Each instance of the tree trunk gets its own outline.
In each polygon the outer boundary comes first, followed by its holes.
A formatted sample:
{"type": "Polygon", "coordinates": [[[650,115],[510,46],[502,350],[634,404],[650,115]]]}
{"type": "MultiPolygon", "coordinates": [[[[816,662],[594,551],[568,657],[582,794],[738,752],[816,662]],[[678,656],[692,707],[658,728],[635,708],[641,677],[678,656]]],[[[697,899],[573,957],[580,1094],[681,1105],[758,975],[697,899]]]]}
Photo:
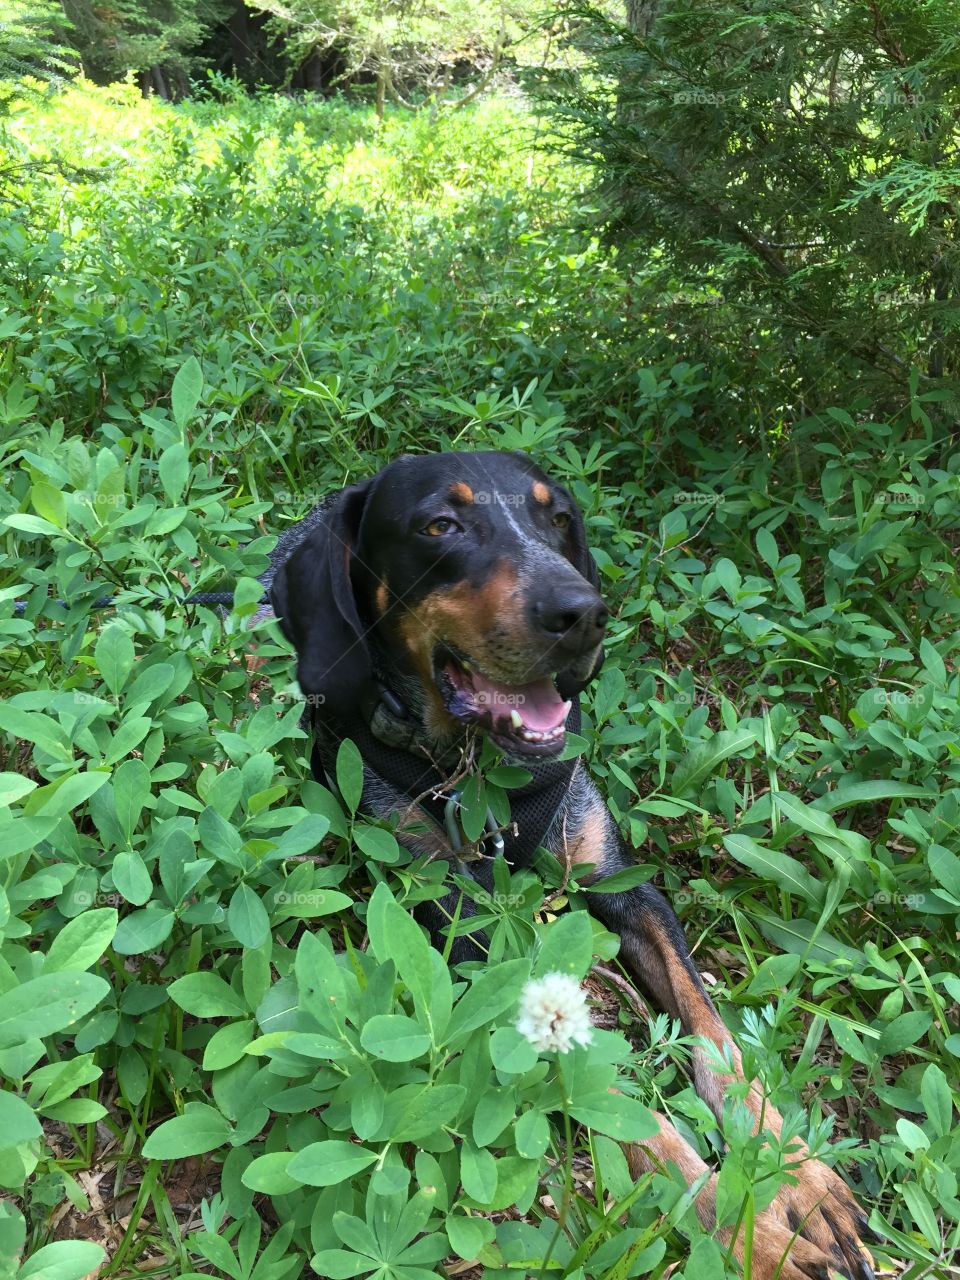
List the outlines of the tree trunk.
{"type": "Polygon", "coordinates": [[[250,48],[251,40],[245,3],[236,3],[226,23],[230,63],[232,75],[238,78],[244,77],[249,71],[250,48]]]}
{"type": "Polygon", "coordinates": [[[656,19],[659,0],[625,0],[626,20],[628,26],[637,36],[645,37],[649,35],[656,19]]]}
{"type": "Polygon", "coordinates": [[[161,67],[155,65],[150,69],[153,85],[159,97],[166,101],[170,101],[170,94],[164,79],[161,67]]]}

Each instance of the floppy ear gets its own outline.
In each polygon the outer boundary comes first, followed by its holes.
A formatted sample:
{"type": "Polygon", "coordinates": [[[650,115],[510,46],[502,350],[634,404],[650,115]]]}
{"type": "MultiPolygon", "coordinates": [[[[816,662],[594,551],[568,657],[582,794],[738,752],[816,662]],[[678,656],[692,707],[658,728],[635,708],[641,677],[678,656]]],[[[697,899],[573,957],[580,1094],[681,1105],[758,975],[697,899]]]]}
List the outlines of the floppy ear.
{"type": "MultiPolygon", "coordinates": [[[[598,567],[588,547],[584,519],[578,506],[569,491],[564,491],[570,502],[573,514],[568,533],[571,563],[577,570],[596,590],[600,591],[600,579],[598,567]]],[[[587,665],[559,673],[557,679],[558,692],[566,699],[575,698],[600,673],[604,660],[604,651],[601,645],[588,659],[587,665]]]]}
{"type": "Polygon", "coordinates": [[[588,546],[584,519],[579,507],[570,493],[564,489],[565,496],[570,500],[573,516],[568,533],[571,550],[570,559],[576,569],[598,592],[600,588],[599,570],[588,546]]]}
{"type": "Polygon", "coordinates": [[[297,653],[297,678],[304,696],[314,705],[335,716],[351,711],[368,691],[372,675],[371,661],[350,578],[350,562],[372,480],[345,490],[323,511],[321,521],[276,573],[271,588],[271,601],[283,631],[297,653]]]}

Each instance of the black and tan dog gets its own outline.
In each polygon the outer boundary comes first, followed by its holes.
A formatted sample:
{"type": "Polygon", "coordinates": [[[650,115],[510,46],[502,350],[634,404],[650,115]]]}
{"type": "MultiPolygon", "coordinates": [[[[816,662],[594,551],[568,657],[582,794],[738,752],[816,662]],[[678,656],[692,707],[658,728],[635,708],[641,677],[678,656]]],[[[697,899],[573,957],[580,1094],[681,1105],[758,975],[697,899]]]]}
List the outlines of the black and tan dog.
{"type": "MultiPolygon", "coordinates": [[[[580,513],[568,494],[522,454],[488,452],[399,458],[371,479],[337,494],[281,540],[265,580],[283,630],[297,651],[297,679],[312,711],[315,739],[313,767],[319,777],[328,772],[343,737],[356,741],[366,764],[362,806],[375,816],[403,815],[398,837],[414,854],[440,858],[465,871],[444,822],[450,778],[462,763],[465,743],[481,731],[534,776],[510,807],[517,828],[506,834],[504,853],[514,869],[529,864],[538,847],[599,880],[631,864],[616,825],[581,763],[558,761],[567,728],[579,728],[579,694],[600,669],[607,616],[580,513]]],[[[867,1280],[874,1274],[859,1240],[868,1233],[866,1220],[840,1176],[799,1150],[794,1181],[757,1220],[752,1273],[762,1280],[840,1275],[867,1280]]],[[[740,1074],[740,1056],[690,960],[679,922],[662,896],[646,885],[621,892],[589,894],[591,910],[621,938],[621,958],[643,993],[681,1023],[685,1033],[718,1046],[740,1074]]],[[[629,1153],[634,1174],[672,1162],[691,1183],[705,1171],[702,1160],[665,1119],[656,1138],[629,1153]]],[[[719,1117],[730,1078],[711,1067],[707,1048],[693,1050],[693,1071],[697,1090],[719,1117]]],[[[420,912],[438,947],[462,896],[453,892],[420,912]]],[[[765,1130],[779,1136],[781,1120],[754,1084],[747,1103],[765,1130]]],[[[712,1228],[715,1185],[711,1179],[697,1200],[698,1215],[712,1228]]],[[[470,935],[456,938],[453,961],[484,954],[470,935]]],[[[469,874],[489,885],[489,858],[469,863],[469,874]]]]}

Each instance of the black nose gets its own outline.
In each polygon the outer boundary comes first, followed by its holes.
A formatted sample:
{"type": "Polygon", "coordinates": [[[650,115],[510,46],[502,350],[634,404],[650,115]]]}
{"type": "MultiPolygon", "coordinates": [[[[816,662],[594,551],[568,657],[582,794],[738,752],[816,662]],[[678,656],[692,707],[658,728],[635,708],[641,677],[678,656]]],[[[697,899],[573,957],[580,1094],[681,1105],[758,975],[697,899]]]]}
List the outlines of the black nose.
{"type": "Polygon", "coordinates": [[[609,618],[609,612],[597,592],[586,583],[549,586],[541,592],[533,605],[534,620],[539,629],[567,646],[584,651],[600,643],[609,618]]]}

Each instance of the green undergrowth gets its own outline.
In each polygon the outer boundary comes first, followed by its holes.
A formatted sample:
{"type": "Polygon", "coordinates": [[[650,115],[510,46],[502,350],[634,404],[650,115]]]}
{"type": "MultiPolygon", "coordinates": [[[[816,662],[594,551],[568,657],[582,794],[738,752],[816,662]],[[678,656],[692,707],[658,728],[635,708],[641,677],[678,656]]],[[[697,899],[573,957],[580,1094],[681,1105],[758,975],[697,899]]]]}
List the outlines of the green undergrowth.
{"type": "MultiPolygon", "coordinates": [[[[538,878],[499,867],[496,892],[479,904],[489,923],[489,963],[452,973],[403,910],[439,888],[437,867],[411,863],[388,828],[357,813],[358,758],[342,750],[335,793],[311,778],[290,654],[271,623],[252,623],[269,539],[329,492],[402,452],[454,447],[530,449],[583,506],[613,617],[606,667],[584,703],[582,750],[638,856],[635,873],[668,890],[724,1016],[795,1133],[844,1167],[884,1241],[875,1255],[908,1274],[943,1276],[958,1244],[960,805],[957,546],[960,452],[932,427],[922,395],[894,422],[842,407],[771,434],[760,420],[717,430],[711,369],[665,351],[630,321],[636,283],[581,225],[580,174],[541,152],[542,126],[512,100],[452,113],[374,116],[346,105],[231,94],[172,107],[86,86],[12,117],[5,145],[20,191],[0,216],[5,271],[0,283],[0,567],[2,814],[0,830],[0,1172],[0,1254],[21,1277],[141,1276],[287,1280],[311,1267],[322,1276],[500,1275],[718,1278],[737,1269],[697,1223],[690,1191],[668,1174],[632,1180],[618,1142],[650,1133],[649,1107],[664,1108],[720,1174],[722,1221],[751,1223],[785,1178],[783,1155],[752,1138],[732,1097],[723,1135],[684,1075],[688,1047],[663,1015],[646,1025],[618,986],[607,984],[591,1046],[540,1054],[514,1029],[517,999],[530,975],[616,967],[616,942],[584,912],[589,893],[548,865],[538,878]],[[238,584],[232,611],[178,604],[183,594],[238,584]]],[[[467,797],[466,825],[503,806],[519,778],[491,757],[467,797]]]]}

